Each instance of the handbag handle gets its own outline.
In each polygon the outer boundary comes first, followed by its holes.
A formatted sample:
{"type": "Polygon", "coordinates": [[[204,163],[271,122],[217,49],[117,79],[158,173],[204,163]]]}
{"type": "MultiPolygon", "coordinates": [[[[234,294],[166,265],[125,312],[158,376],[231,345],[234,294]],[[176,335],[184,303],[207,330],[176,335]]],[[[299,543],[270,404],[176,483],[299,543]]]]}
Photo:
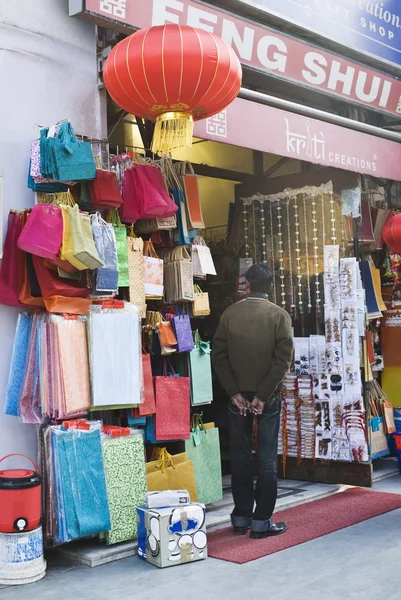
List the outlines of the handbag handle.
{"type": "Polygon", "coordinates": [[[170,362],[167,358],[164,358],[163,363],[163,376],[165,377],[169,376],[167,374],[167,363],[174,377],[175,375],[176,377],[176,373],[170,362]]]}
{"type": "Polygon", "coordinates": [[[144,243],[144,256],[147,256],[155,258],[159,258],[151,241],[147,241],[145,242],[144,243]]]}
{"type": "Polygon", "coordinates": [[[156,464],[156,468],[160,469],[163,474],[167,462],[167,467],[171,466],[174,470],[176,468],[175,467],[172,456],[173,455],[169,454],[166,448],[161,448],[160,451],[158,461],[156,464]]]}
{"type": "Polygon", "coordinates": [[[117,208],[113,208],[115,209],[109,209],[106,216],[106,221],[111,224],[115,227],[123,227],[119,214],[119,212],[117,208]]]}
{"type": "Polygon", "coordinates": [[[28,457],[27,456],[22,454],[14,453],[15,454],[11,454],[7,455],[0,459],[0,463],[8,458],[17,456],[22,457],[28,460],[33,466],[36,474],[38,474],[38,468],[36,464],[28,457]]]}

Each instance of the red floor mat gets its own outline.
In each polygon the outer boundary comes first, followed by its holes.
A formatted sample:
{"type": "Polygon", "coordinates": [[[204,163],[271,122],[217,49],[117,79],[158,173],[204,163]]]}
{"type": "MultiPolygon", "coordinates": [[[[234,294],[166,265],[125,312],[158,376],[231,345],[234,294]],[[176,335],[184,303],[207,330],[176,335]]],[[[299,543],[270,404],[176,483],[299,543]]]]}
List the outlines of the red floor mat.
{"type": "Polygon", "coordinates": [[[318,500],[279,512],[275,516],[275,521],[284,521],[288,527],[288,531],[280,536],[259,540],[251,540],[248,535],[234,538],[231,527],[216,531],[208,535],[208,553],[210,557],[241,564],[284,550],[397,509],[401,507],[401,495],[370,491],[358,488],[353,488],[323,499],[318,500]]]}

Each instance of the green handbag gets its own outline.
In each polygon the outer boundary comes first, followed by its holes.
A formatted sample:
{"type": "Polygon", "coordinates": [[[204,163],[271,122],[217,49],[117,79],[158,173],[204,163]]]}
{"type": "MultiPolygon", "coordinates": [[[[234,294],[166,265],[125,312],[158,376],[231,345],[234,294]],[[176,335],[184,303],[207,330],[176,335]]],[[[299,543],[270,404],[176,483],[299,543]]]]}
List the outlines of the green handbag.
{"type": "Polygon", "coordinates": [[[195,348],[189,354],[189,360],[191,383],[191,402],[192,406],[210,404],[213,400],[212,374],[211,359],[211,352],[210,343],[202,341],[197,330],[195,334],[195,348]]]}
{"type": "Polygon", "coordinates": [[[93,237],[90,219],[89,215],[81,214],[77,204],[73,207],[68,206],[67,210],[71,228],[74,253],[74,257],[88,268],[93,270],[102,266],[104,266],[98,254],[93,237]]]}
{"type": "Polygon", "coordinates": [[[188,459],[193,461],[198,497],[198,502],[205,504],[209,504],[217,502],[221,500],[223,496],[219,433],[219,429],[210,424],[203,425],[200,415],[194,415],[193,420],[193,427],[191,431],[191,438],[185,441],[185,450],[188,454],[188,459]]]}
{"type": "Polygon", "coordinates": [[[118,287],[130,287],[129,275],[128,258],[127,233],[126,227],[121,222],[118,211],[117,209],[113,209],[108,212],[106,220],[113,225],[115,233],[118,264],[118,287]]]}

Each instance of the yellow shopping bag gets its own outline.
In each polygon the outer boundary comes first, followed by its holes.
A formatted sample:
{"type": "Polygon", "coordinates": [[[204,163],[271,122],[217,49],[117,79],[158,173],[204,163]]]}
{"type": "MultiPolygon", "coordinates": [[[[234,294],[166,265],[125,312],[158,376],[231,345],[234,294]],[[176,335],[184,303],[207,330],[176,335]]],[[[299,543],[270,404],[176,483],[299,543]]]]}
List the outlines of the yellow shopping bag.
{"type": "Polygon", "coordinates": [[[77,269],[81,271],[87,269],[87,266],[82,263],[82,262],[75,258],[74,251],[72,233],[71,226],[67,206],[61,206],[63,222],[63,236],[62,243],[60,251],[60,258],[67,261],[77,269]]]}
{"type": "Polygon", "coordinates": [[[147,488],[149,492],[171,490],[180,490],[184,489],[188,491],[192,502],[197,502],[198,498],[194,468],[192,461],[188,460],[188,453],[183,453],[173,456],[168,453],[165,449],[161,449],[159,459],[146,464],[147,480],[147,488]]]}

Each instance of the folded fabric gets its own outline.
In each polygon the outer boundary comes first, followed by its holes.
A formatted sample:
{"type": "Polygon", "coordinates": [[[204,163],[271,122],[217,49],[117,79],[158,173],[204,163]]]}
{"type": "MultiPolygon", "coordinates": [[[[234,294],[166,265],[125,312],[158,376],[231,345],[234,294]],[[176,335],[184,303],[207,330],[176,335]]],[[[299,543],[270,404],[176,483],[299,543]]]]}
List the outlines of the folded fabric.
{"type": "Polygon", "coordinates": [[[18,416],[20,412],[20,401],[24,383],[26,364],[28,354],[32,323],[32,316],[23,313],[18,316],[17,326],[12,355],[6,396],[5,409],[5,415],[18,416]]]}
{"type": "Polygon", "coordinates": [[[67,536],[65,541],[102,533],[111,530],[111,525],[104,469],[100,429],[95,429],[91,431],[71,430],[65,432],[57,431],[55,437],[61,481],[61,488],[67,536]]]}

